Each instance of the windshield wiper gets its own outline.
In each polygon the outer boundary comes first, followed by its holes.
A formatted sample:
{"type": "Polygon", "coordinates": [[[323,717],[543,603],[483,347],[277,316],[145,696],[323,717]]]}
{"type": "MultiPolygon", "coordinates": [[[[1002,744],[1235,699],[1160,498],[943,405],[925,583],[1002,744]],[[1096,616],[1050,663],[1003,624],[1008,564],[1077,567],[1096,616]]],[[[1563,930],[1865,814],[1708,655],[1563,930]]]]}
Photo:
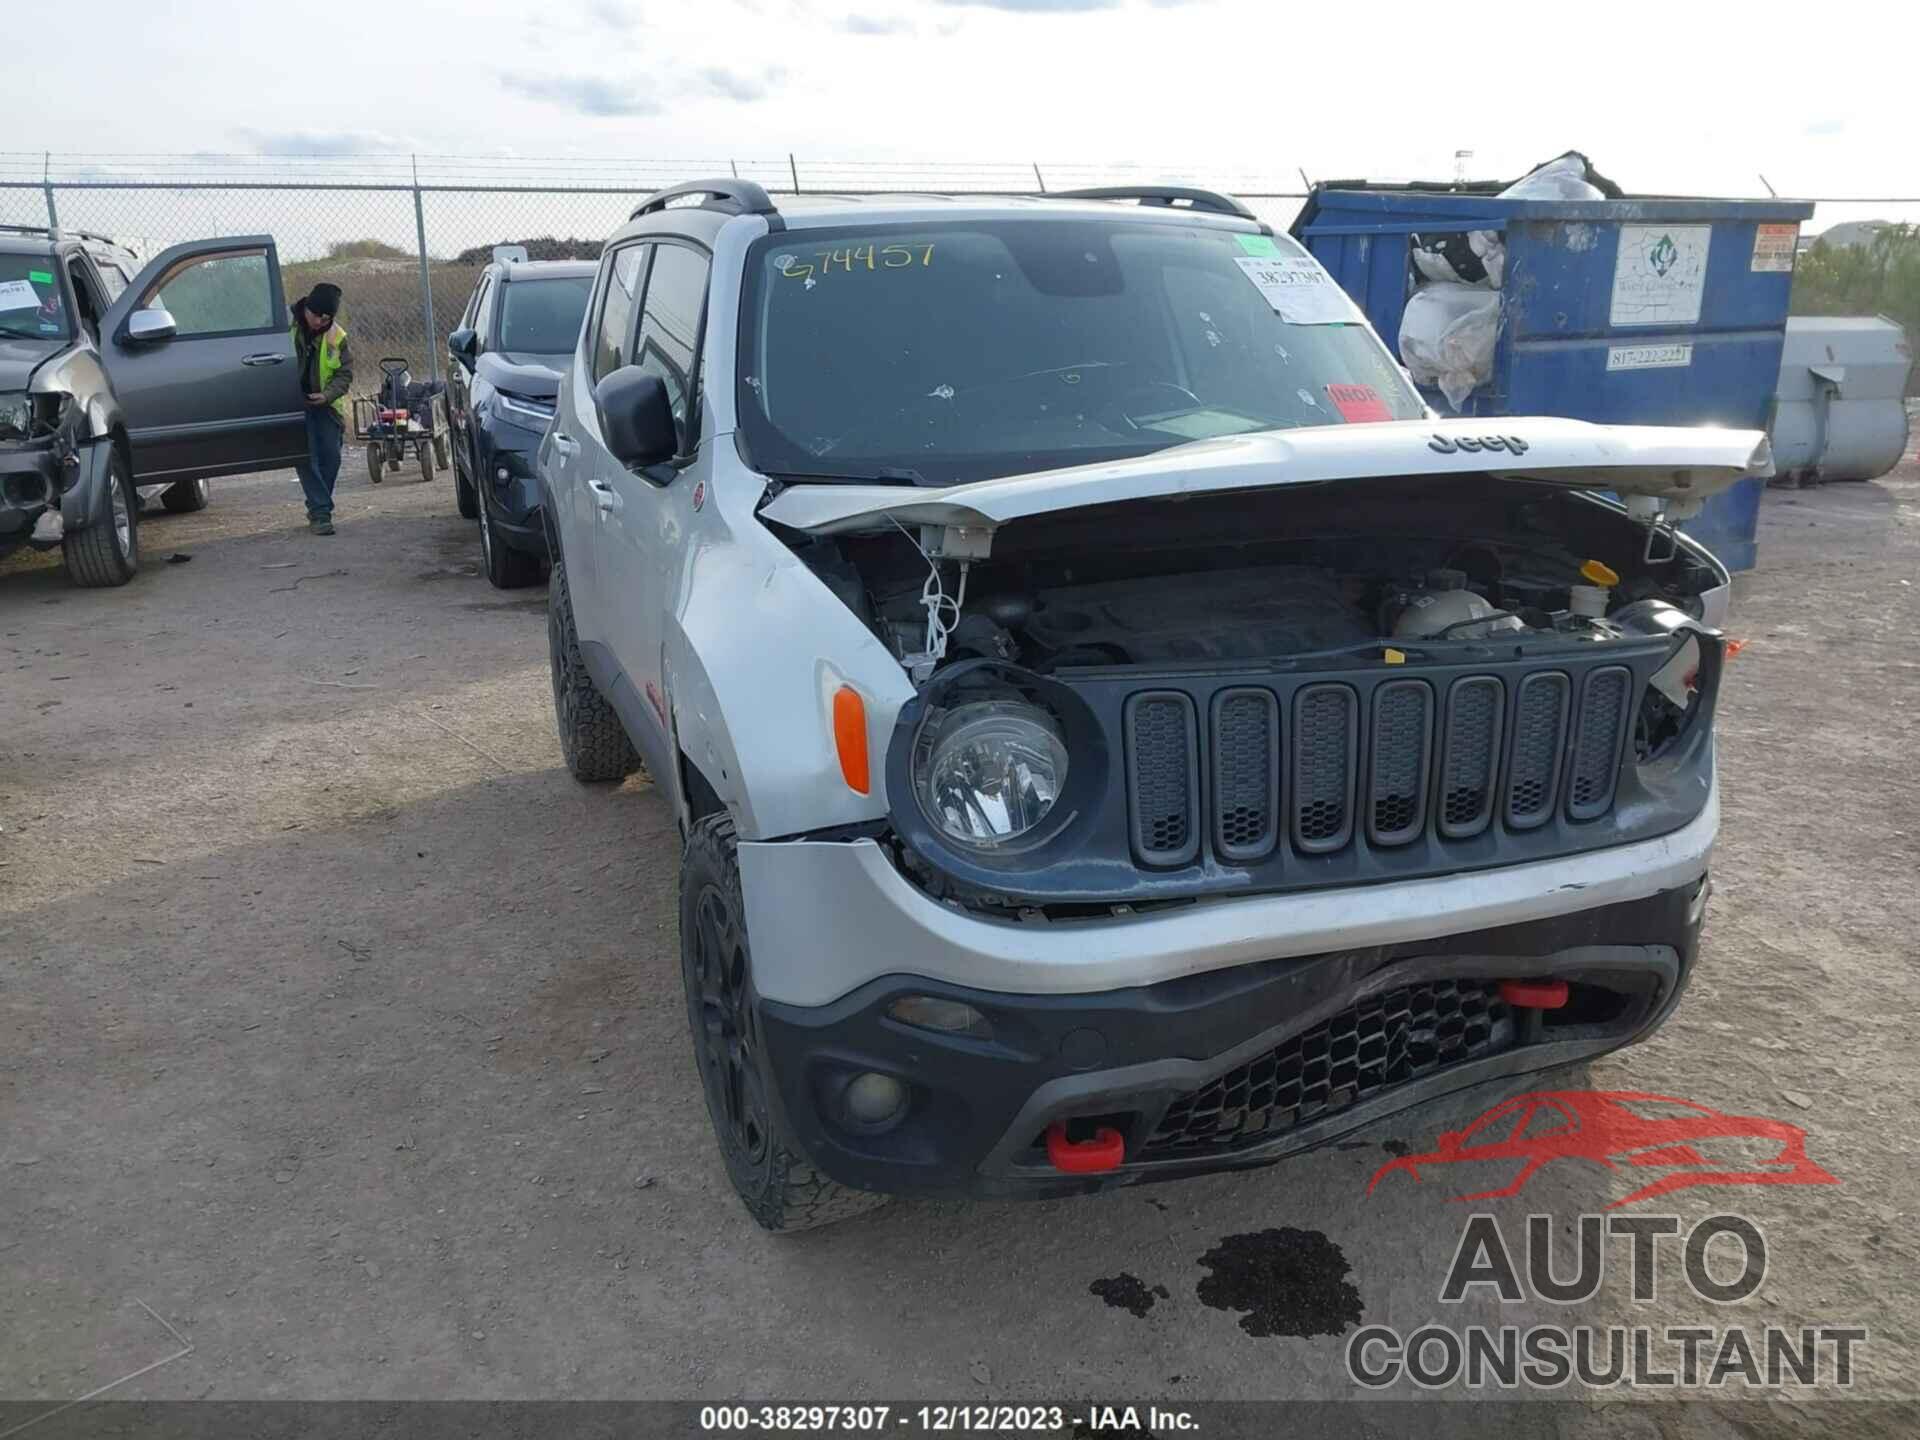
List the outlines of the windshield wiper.
{"type": "Polygon", "coordinates": [[[830,473],[782,470],[777,472],[768,472],[772,478],[791,483],[861,483],[902,484],[914,486],[927,486],[932,484],[916,470],[904,467],[879,467],[870,473],[830,473]]]}

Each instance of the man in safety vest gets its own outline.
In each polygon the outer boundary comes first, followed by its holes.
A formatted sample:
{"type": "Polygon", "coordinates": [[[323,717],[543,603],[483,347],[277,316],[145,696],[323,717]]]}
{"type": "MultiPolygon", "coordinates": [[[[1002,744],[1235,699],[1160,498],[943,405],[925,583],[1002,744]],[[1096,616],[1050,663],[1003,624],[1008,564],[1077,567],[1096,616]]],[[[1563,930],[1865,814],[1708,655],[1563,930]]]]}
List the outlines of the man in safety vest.
{"type": "Polygon", "coordinates": [[[328,537],[336,533],[332,522],[333,494],[341,461],[352,377],[352,365],[346,330],[335,322],[342,291],[337,285],[319,282],[306,297],[292,304],[292,336],[305,405],[308,459],[297,468],[305,499],[311,533],[328,537]]]}

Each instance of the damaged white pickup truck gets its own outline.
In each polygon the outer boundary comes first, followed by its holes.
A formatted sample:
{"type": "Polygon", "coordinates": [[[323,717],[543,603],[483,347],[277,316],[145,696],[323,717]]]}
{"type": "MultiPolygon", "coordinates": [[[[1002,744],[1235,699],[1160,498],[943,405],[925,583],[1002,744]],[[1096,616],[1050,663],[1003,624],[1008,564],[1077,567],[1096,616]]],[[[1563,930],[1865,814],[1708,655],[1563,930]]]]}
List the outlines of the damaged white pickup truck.
{"type": "Polygon", "coordinates": [[[1575,1061],[1644,1037],[1673,1009],[1693,966],[1718,818],[1712,740],[1728,574],[1670,523],[1769,459],[1760,433],[1606,428],[1557,419],[1438,421],[1317,262],[1227,198],[1189,190],[1051,198],[817,198],[775,206],[757,186],[723,179],[655,195],[611,241],[541,463],[551,555],[550,647],[561,744],[576,776],[615,780],[644,760],[685,835],[680,941],[694,1053],[728,1174],[757,1220],[778,1231],[843,1217],[889,1193],[1052,1195],[1265,1163],[1467,1084],[1575,1061]]]}

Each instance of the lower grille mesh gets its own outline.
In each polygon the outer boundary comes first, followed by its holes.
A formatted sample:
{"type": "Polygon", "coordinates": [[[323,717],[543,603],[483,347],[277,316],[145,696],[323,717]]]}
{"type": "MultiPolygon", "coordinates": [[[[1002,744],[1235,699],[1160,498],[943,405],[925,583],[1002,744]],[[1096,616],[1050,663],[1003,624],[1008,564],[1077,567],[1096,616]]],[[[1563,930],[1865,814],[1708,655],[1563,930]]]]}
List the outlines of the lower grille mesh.
{"type": "Polygon", "coordinates": [[[1279,1136],[1299,1126],[1335,1114],[1390,1089],[1467,1062],[1504,1052],[1515,1043],[1515,1027],[1495,981],[1441,980],[1403,987],[1372,997],[1175,1101],[1137,1154],[1141,1160],[1216,1154],[1279,1136]]]}

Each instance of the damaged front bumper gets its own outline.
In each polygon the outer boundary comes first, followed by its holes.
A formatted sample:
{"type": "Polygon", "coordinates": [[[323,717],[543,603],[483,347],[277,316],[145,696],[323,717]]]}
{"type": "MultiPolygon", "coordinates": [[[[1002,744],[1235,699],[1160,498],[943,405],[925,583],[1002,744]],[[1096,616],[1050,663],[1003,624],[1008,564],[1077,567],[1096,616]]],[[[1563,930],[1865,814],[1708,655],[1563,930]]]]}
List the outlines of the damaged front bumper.
{"type": "Polygon", "coordinates": [[[887,1193],[1041,1198],[1271,1163],[1443,1094],[1588,1058],[1645,1037],[1671,1013],[1691,974],[1709,886],[1705,875],[1643,898],[1427,940],[1333,950],[1089,995],[1008,994],[899,974],[873,981],[828,1006],[810,1007],[759,1001],[760,1028],[786,1128],[811,1163],[840,1184],[887,1193]],[[893,1077],[908,1097],[897,1120],[879,1131],[851,1117],[845,1099],[860,1076],[893,1077]],[[967,1033],[941,1033],[901,1021],[901,1003],[970,1007],[980,1022],[967,1033]],[[1098,1173],[1080,1173],[1054,1149],[1106,1131],[1120,1149],[1098,1173]],[[1542,984],[1564,987],[1554,1009],[1529,999],[1542,984]]]}
{"type": "Polygon", "coordinates": [[[59,545],[65,529],[59,502],[82,472],[78,454],[70,449],[64,451],[51,440],[37,442],[0,444],[0,547],[9,548],[25,543],[44,549],[59,545]]]}

